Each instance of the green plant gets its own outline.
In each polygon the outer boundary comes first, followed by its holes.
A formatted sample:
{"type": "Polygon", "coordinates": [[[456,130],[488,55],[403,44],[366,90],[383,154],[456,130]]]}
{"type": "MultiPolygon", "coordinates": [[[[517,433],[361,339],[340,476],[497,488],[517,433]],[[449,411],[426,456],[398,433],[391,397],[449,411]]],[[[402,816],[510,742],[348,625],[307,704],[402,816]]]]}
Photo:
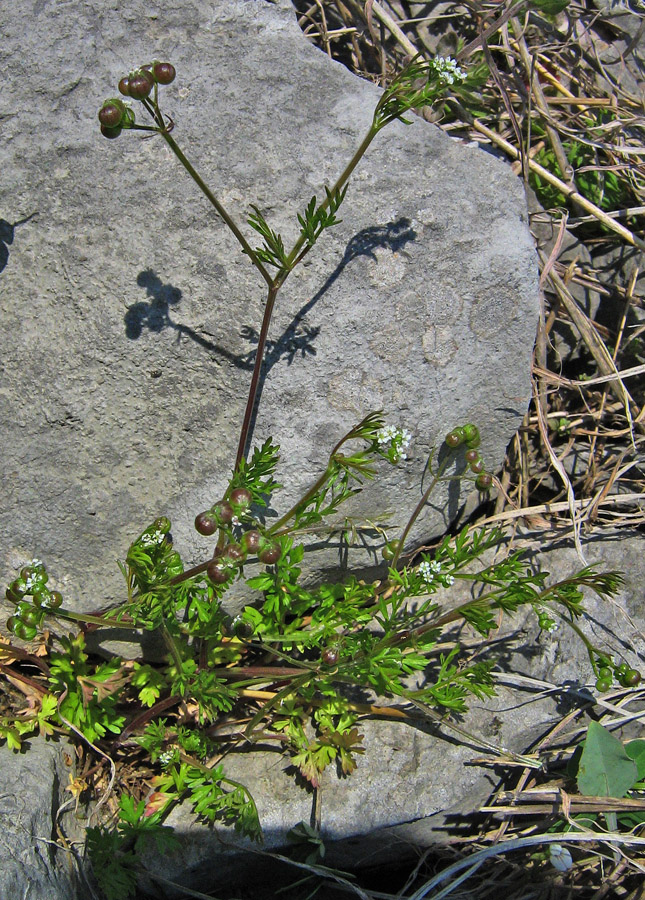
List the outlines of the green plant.
{"type": "Polygon", "coordinates": [[[7,588],[6,597],[16,607],[6,626],[12,637],[2,645],[3,672],[11,676],[29,700],[26,709],[0,717],[0,733],[16,750],[28,735],[64,729],[104,752],[131,752],[148,771],[154,790],[147,796],[120,796],[117,829],[90,828],[87,842],[97,878],[109,898],[131,896],[136,882],[136,852],[151,841],[167,843],[168,832],[160,823],[173,804],[187,800],[204,821],[221,820],[254,839],[262,835],[255,802],[245,786],[227,776],[224,764],[214,763],[221,720],[228,716],[228,741],[279,741],[304,779],[316,788],[324,770],[333,764],[343,777],[352,773],[363,750],[359,720],[376,708],[351,701],[349,687],[361,686],[426,711],[464,712],[470,697],[485,698],[494,694],[490,662],[473,659],[447,632],[457,624],[466,624],[484,638],[496,627],[496,616],[527,607],[535,611],[540,627],[550,632],[559,615],[583,636],[601,681],[612,662],[586,640],[575,621],[582,615],[583,588],[611,597],[622,583],[619,574],[584,569],[574,577],[548,585],[548,573],[535,571],[517,552],[489,564],[484,555],[502,542],[499,529],[464,530],[443,540],[433,553],[406,555],[407,538],[440,481],[467,479],[483,492],[493,485],[479,452],[480,434],[473,422],[453,425],[419,474],[423,486],[418,504],[399,533],[391,537],[382,525],[364,524],[381,538],[385,567],[381,579],[368,583],[351,576],[342,583],[302,584],[303,535],[341,531],[350,540],[357,528],[338,515],[341,506],[375,475],[377,459],[403,465],[412,435],[372,412],[334,445],[325,469],[298,501],[268,526],[261,515],[269,500],[279,504],[279,485],[274,478],[280,448],[270,440],[246,454],[269,325],[280,287],[325,231],[336,224],[352,172],[379,131],[414,108],[439,101],[452,85],[468,86],[468,79],[452,60],[415,58],[383,93],[363,142],[323,200],[313,197],[298,218],[299,236],[290,250],[254,205],[247,221],[262,242],[254,248],[170,135],[174,123],[161,112],[159,88],[176,77],[172,65],[156,61],[120,79],[120,96],[106,100],[99,112],[100,131],[111,140],[125,131],[151,132],[164,140],[222,218],[265,283],[267,294],[257,354],[231,478],[223,496],[195,516],[196,531],[213,539],[213,556],[187,568],[171,541],[169,519],[159,517],[136,538],[121,565],[127,595],[119,606],[96,614],[66,609],[42,562],[34,559],[7,588]],[[113,626],[159,632],[168,652],[162,663],[95,660],[86,652],[87,631],[113,626]],[[227,616],[221,602],[234,582],[243,579],[256,598],[235,617],[227,616]],[[467,600],[439,602],[436,595],[458,581],[472,589],[467,600]],[[124,97],[150,115],[153,124],[142,125],[124,97]],[[11,638],[39,643],[26,650],[11,638]],[[245,725],[230,733],[237,716],[245,725]]]}

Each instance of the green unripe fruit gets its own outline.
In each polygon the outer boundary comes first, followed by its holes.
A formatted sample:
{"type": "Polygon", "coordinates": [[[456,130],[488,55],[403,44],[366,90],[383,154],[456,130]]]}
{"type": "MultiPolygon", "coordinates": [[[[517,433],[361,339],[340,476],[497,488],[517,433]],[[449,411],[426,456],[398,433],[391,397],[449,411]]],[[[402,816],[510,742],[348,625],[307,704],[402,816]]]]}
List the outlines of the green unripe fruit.
{"type": "Polygon", "coordinates": [[[621,663],[616,669],[616,675],[619,677],[623,677],[628,671],[630,667],[625,663],[621,663]]]}
{"type": "Polygon", "coordinates": [[[462,442],[462,438],[456,429],[446,434],[444,441],[451,448],[455,448],[459,446],[462,442]]]}
{"type": "Polygon", "coordinates": [[[37,628],[33,625],[26,624],[26,623],[16,616],[12,616],[7,621],[7,626],[8,630],[21,640],[30,641],[37,635],[37,628]]]}
{"type": "Polygon", "coordinates": [[[34,587],[32,593],[33,603],[37,606],[41,606],[49,599],[50,595],[50,591],[45,585],[41,584],[34,587]]]}
{"type": "Polygon", "coordinates": [[[386,543],[381,552],[383,559],[387,561],[392,560],[398,551],[399,547],[399,540],[391,540],[386,543]]]}
{"type": "Polygon", "coordinates": [[[598,678],[595,685],[597,691],[602,693],[607,691],[611,688],[612,684],[611,679],[598,678]]]}
{"type": "Polygon", "coordinates": [[[480,439],[479,429],[473,423],[467,423],[462,429],[464,441],[470,446],[474,447],[478,446],[480,439]]]}
{"type": "Polygon", "coordinates": [[[173,82],[176,76],[176,71],[173,65],[169,63],[158,62],[153,65],[152,71],[154,79],[159,83],[163,85],[167,85],[173,82]]]}
{"type": "Polygon", "coordinates": [[[243,640],[247,640],[252,637],[254,630],[252,625],[240,618],[234,619],[234,631],[237,638],[243,640]]]}
{"type": "Polygon", "coordinates": [[[469,463],[469,467],[471,471],[475,474],[479,475],[483,473],[484,466],[483,459],[479,458],[474,461],[469,463]]]}
{"type": "Polygon", "coordinates": [[[633,669],[629,668],[626,673],[622,676],[621,680],[621,684],[626,687],[637,687],[641,680],[641,676],[638,670],[633,669]]]}
{"type": "Polygon", "coordinates": [[[31,605],[28,609],[20,612],[20,618],[24,624],[38,627],[41,623],[45,613],[41,610],[31,605]]]}
{"type": "Polygon", "coordinates": [[[608,679],[612,680],[613,676],[613,671],[608,667],[604,666],[599,669],[598,674],[598,679],[608,679]]]}
{"type": "Polygon", "coordinates": [[[63,599],[62,594],[55,590],[54,590],[49,593],[49,597],[44,601],[40,604],[42,608],[51,610],[58,609],[62,605],[63,599]]]}
{"type": "Polygon", "coordinates": [[[27,591],[27,585],[24,579],[19,577],[14,580],[10,585],[10,590],[16,595],[20,597],[24,596],[27,591]]]}
{"type": "Polygon", "coordinates": [[[468,463],[473,463],[481,459],[479,452],[473,448],[469,449],[465,452],[465,458],[468,463]]]}
{"type": "Polygon", "coordinates": [[[5,592],[6,599],[13,603],[17,603],[21,600],[23,595],[13,590],[12,586],[8,586],[5,592]]]}
{"type": "Polygon", "coordinates": [[[492,483],[492,476],[487,473],[483,473],[477,476],[475,483],[477,488],[481,491],[487,491],[491,489],[492,483]]]}

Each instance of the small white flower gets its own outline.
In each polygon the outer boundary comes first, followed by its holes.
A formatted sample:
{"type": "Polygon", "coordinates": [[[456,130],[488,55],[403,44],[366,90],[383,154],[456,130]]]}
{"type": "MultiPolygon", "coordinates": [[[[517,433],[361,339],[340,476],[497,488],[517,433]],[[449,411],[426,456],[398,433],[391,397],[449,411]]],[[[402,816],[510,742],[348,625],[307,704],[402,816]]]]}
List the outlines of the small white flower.
{"type": "Polygon", "coordinates": [[[420,576],[428,583],[432,582],[433,578],[433,572],[431,563],[427,561],[422,561],[419,565],[418,571],[420,576]]]}
{"type": "Polygon", "coordinates": [[[162,766],[166,766],[173,762],[175,755],[173,751],[169,750],[165,750],[160,753],[158,759],[162,766]]]}
{"type": "Polygon", "coordinates": [[[463,82],[466,76],[462,69],[458,66],[455,60],[450,57],[436,57],[433,61],[433,66],[440,81],[446,84],[453,84],[456,82],[463,82]]]}
{"type": "Polygon", "coordinates": [[[391,462],[395,463],[408,458],[406,451],[410,444],[412,437],[411,433],[407,429],[398,427],[391,425],[385,425],[376,432],[376,440],[382,452],[386,453],[391,462]]]}
{"type": "Polygon", "coordinates": [[[437,560],[433,560],[430,564],[430,568],[432,572],[436,573],[440,573],[441,571],[441,565],[437,560]]]}
{"type": "Polygon", "coordinates": [[[443,582],[445,586],[449,586],[453,584],[455,580],[453,576],[449,574],[444,576],[443,577],[443,582]]]}

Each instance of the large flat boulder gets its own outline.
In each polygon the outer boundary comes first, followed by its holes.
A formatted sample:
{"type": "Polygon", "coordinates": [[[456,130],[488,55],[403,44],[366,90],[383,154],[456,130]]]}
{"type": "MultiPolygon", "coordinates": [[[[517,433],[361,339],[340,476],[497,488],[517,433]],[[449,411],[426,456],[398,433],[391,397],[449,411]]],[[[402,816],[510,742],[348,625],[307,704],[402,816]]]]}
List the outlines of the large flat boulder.
{"type": "MultiPolygon", "coordinates": [[[[264,301],[264,284],[233,238],[159,137],[147,141],[130,132],[111,142],[100,137],[96,113],[128,69],[156,57],[174,62],[178,80],[163,92],[165,108],[175,121],[174,136],[241,225],[255,202],[290,244],[297,235],[296,215],[342,172],[369,124],[379,92],[306,43],[287,0],[144,4],[136,0],[119,12],[93,0],[81,5],[36,4],[28,20],[17,4],[3,3],[2,68],[8,73],[0,98],[0,196],[5,240],[0,279],[3,328],[0,338],[4,511],[1,525],[2,579],[33,554],[43,558],[69,604],[98,607],[121,596],[122,580],[115,563],[142,528],[163,511],[172,513],[176,545],[190,562],[209,550],[192,530],[193,517],[220,496],[232,468],[264,301]]],[[[527,407],[530,390],[528,371],[537,313],[536,269],[521,185],[505,164],[478,149],[457,144],[436,127],[416,119],[410,127],[397,123],[379,135],[354,174],[339,226],[327,233],[282,291],[273,324],[254,441],[271,436],[284,448],[280,479],[288,488],[274,503],[281,510],[314,479],[335,441],[370,410],[385,409],[389,420],[413,431],[412,461],[405,467],[386,470],[353,512],[388,517],[394,530],[416,503],[425,456],[450,428],[469,419],[481,425],[485,460],[494,469],[527,407]]],[[[441,530],[458,509],[462,498],[453,484],[421,524],[419,533],[441,530]]],[[[325,565],[338,563],[336,546],[325,565]]]]}

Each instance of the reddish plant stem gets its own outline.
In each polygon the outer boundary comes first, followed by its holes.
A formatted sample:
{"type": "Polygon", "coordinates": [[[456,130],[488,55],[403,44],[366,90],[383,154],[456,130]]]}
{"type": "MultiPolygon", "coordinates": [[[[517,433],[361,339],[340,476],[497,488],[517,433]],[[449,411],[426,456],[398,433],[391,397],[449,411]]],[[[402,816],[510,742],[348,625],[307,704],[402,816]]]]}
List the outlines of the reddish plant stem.
{"type": "Polygon", "coordinates": [[[276,298],[281,283],[276,280],[269,289],[256,354],[255,362],[242,426],[239,441],[235,463],[235,471],[244,456],[257,395],[261,371],[264,360],[264,354],[269,327],[276,298]]]}

